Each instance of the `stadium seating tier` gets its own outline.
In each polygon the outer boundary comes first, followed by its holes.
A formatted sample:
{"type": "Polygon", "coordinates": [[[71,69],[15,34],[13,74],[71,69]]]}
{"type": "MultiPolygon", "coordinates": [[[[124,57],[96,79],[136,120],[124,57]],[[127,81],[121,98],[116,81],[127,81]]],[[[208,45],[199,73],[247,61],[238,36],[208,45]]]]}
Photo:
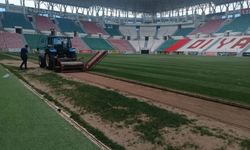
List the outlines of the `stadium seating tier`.
{"type": "Polygon", "coordinates": [[[98,38],[88,38],[84,37],[86,38],[82,38],[87,45],[93,50],[115,50],[106,40],[98,38]]]}
{"type": "Polygon", "coordinates": [[[65,32],[69,32],[78,31],[80,33],[85,33],[82,29],[82,28],[76,25],[73,21],[74,20],[62,18],[57,18],[58,23],[59,23],[58,25],[61,30],[61,31],[65,32]]]}
{"type": "Polygon", "coordinates": [[[18,26],[23,28],[24,29],[29,29],[34,30],[34,29],[31,24],[30,22],[26,21],[25,16],[23,14],[19,13],[7,12],[3,12],[4,17],[5,18],[1,19],[2,23],[2,26],[5,28],[15,28],[15,26],[18,26]]]}

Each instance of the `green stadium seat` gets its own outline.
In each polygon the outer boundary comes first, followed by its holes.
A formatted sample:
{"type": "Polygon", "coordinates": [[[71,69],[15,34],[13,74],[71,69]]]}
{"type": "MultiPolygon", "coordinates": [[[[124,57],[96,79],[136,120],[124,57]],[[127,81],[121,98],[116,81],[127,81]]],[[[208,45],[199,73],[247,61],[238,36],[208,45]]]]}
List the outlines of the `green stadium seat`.
{"type": "Polygon", "coordinates": [[[69,19],[59,18],[57,18],[58,23],[59,23],[58,25],[61,30],[61,31],[65,32],[69,32],[78,31],[80,33],[85,33],[82,28],[76,25],[73,21],[74,20],[69,19]]]}
{"type": "Polygon", "coordinates": [[[234,32],[243,32],[247,30],[250,24],[250,14],[243,14],[242,16],[234,19],[230,24],[226,25],[219,29],[216,33],[223,33],[227,31],[228,30],[232,30],[234,32]]]}
{"type": "Polygon", "coordinates": [[[84,37],[86,38],[82,38],[87,45],[93,50],[115,50],[106,40],[98,38],[88,38],[84,37]]]}
{"type": "Polygon", "coordinates": [[[4,17],[5,18],[1,19],[2,25],[4,28],[15,28],[15,26],[19,26],[23,28],[24,29],[29,29],[34,30],[34,29],[31,24],[30,22],[26,21],[26,20],[23,14],[19,13],[7,12],[3,12],[4,17]]]}
{"type": "Polygon", "coordinates": [[[182,28],[178,30],[173,36],[185,36],[189,34],[196,29],[194,28],[182,28]]]}

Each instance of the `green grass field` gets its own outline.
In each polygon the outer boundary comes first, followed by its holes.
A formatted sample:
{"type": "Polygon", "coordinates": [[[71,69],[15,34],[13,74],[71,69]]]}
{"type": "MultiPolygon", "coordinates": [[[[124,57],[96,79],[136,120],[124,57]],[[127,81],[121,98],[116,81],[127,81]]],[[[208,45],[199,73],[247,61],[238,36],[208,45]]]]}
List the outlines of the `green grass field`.
{"type": "Polygon", "coordinates": [[[0,132],[1,130],[0,139],[0,149],[7,150],[18,150],[23,149],[28,150],[41,149],[39,150],[56,149],[64,150],[75,149],[86,149],[84,150],[100,149],[86,137],[52,109],[42,100],[37,96],[30,91],[17,80],[12,74],[7,78],[3,78],[4,75],[8,73],[0,64],[0,84],[1,82],[0,91],[1,96],[0,101],[0,132]]]}
{"type": "MultiPolygon", "coordinates": [[[[250,73],[250,58],[244,57],[211,57],[197,56],[153,55],[107,55],[107,57],[100,62],[91,72],[98,73],[136,81],[177,90],[189,92],[222,99],[247,105],[250,105],[250,80],[248,80],[250,73]]],[[[79,54],[78,57],[84,56],[86,62],[92,55],[89,54],[79,54]]],[[[29,58],[37,60],[36,54],[32,54],[29,58]]]]}

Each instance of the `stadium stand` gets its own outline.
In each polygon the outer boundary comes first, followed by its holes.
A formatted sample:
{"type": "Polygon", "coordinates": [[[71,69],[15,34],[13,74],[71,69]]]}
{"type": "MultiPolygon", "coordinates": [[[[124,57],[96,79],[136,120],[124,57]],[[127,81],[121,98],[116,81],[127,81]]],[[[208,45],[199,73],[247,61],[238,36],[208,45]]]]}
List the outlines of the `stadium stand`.
{"type": "Polygon", "coordinates": [[[185,36],[189,34],[196,29],[194,28],[182,28],[178,30],[173,36],[185,36]]]}
{"type": "Polygon", "coordinates": [[[31,24],[30,22],[26,21],[26,20],[23,14],[19,13],[7,12],[3,12],[4,17],[5,18],[1,19],[2,23],[2,26],[5,28],[15,28],[15,26],[18,26],[23,28],[24,29],[29,29],[34,30],[34,29],[31,24]]]}
{"type": "Polygon", "coordinates": [[[137,53],[138,52],[141,50],[140,44],[140,41],[136,40],[129,40],[129,43],[133,46],[137,53]]]}
{"type": "Polygon", "coordinates": [[[0,48],[6,48],[4,40],[2,33],[1,31],[0,33],[0,48]]]}
{"type": "Polygon", "coordinates": [[[178,41],[163,51],[164,52],[173,52],[177,50],[183,46],[191,40],[189,39],[182,39],[178,41]]]}
{"type": "Polygon", "coordinates": [[[87,45],[93,50],[115,50],[106,40],[98,38],[88,38],[84,37],[86,38],[82,38],[87,45]]]}
{"type": "Polygon", "coordinates": [[[131,38],[136,38],[137,36],[137,32],[135,27],[131,26],[120,26],[119,30],[120,30],[121,33],[125,36],[131,36],[131,38]]]}
{"type": "Polygon", "coordinates": [[[206,34],[211,34],[215,32],[226,19],[217,19],[215,20],[211,20],[208,22],[203,26],[199,28],[198,28],[189,34],[192,35],[196,35],[197,33],[206,34]]]}
{"type": "Polygon", "coordinates": [[[226,25],[219,29],[216,33],[223,33],[229,30],[232,30],[234,32],[243,32],[247,30],[250,24],[250,14],[241,14],[243,15],[239,17],[234,19],[230,24],[226,25]]]}
{"type": "Polygon", "coordinates": [[[38,30],[43,31],[50,31],[50,29],[55,29],[57,32],[58,30],[55,25],[50,22],[48,18],[43,16],[36,15],[34,16],[36,20],[35,24],[38,30]]]}
{"type": "Polygon", "coordinates": [[[142,37],[146,36],[150,36],[153,37],[154,36],[156,31],[156,27],[140,27],[140,36],[142,37]]]}
{"type": "Polygon", "coordinates": [[[24,46],[19,34],[15,33],[10,33],[4,32],[0,34],[3,38],[5,47],[8,48],[17,48],[19,49],[23,47],[24,46]]]}
{"type": "Polygon", "coordinates": [[[85,31],[90,34],[95,34],[102,33],[104,35],[108,35],[103,29],[98,27],[95,23],[87,21],[80,21],[82,24],[85,31]]]}
{"type": "Polygon", "coordinates": [[[78,31],[80,33],[85,33],[82,28],[76,25],[73,20],[69,19],[61,18],[57,18],[58,23],[59,23],[58,25],[62,32],[69,32],[78,31]]]}
{"type": "Polygon", "coordinates": [[[206,38],[202,39],[194,39],[176,51],[183,52],[202,52],[206,50],[214,44],[218,39],[219,38],[206,38]]]}
{"type": "Polygon", "coordinates": [[[129,52],[131,53],[135,51],[133,49],[126,40],[122,39],[107,39],[108,42],[112,45],[118,50],[121,52],[129,52]]]}
{"type": "Polygon", "coordinates": [[[109,35],[114,36],[122,36],[118,30],[113,28],[104,28],[104,29],[109,35]]]}
{"type": "Polygon", "coordinates": [[[74,37],[71,39],[72,45],[73,49],[74,48],[79,52],[81,52],[83,50],[91,50],[90,47],[79,38],[78,37],[74,37]]]}
{"type": "Polygon", "coordinates": [[[160,46],[157,50],[157,52],[162,52],[173,45],[174,44],[180,40],[174,40],[170,39],[172,40],[168,40],[160,46]]]}
{"type": "Polygon", "coordinates": [[[153,42],[153,45],[152,43],[150,50],[151,48],[151,52],[155,51],[155,50],[163,44],[163,42],[164,42],[166,41],[162,39],[156,40],[156,38],[153,42]]]}
{"type": "Polygon", "coordinates": [[[45,36],[43,37],[48,37],[45,35],[31,34],[24,34],[24,36],[31,50],[32,49],[36,49],[37,47],[38,42],[40,38],[40,37],[45,36]]]}
{"type": "Polygon", "coordinates": [[[163,37],[168,35],[172,36],[177,30],[177,26],[164,27],[164,26],[160,28],[159,32],[157,37],[161,39],[163,39],[163,37]]]}
{"type": "Polygon", "coordinates": [[[218,42],[210,48],[208,48],[210,49],[206,51],[208,52],[234,52],[239,53],[245,49],[250,45],[250,37],[226,37],[224,38],[223,38],[218,42]]]}

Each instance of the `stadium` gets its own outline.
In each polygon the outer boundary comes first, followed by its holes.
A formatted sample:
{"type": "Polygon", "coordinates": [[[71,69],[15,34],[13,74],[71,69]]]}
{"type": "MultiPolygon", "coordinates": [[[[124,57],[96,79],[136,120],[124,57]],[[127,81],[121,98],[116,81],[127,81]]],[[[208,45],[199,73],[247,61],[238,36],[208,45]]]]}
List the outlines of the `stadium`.
{"type": "Polygon", "coordinates": [[[0,92],[1,96],[0,101],[0,131],[0,149],[83,149],[90,150],[94,149],[135,150],[150,149],[155,150],[232,149],[250,149],[250,83],[248,79],[250,72],[249,66],[250,46],[250,0],[119,0],[94,0],[90,1],[82,0],[69,1],[65,0],[0,0],[0,76],[0,92]],[[20,69],[21,60],[20,53],[24,45],[28,45],[28,69],[20,69]],[[59,45],[55,46],[54,40],[61,40],[59,45]],[[73,69],[67,72],[67,68],[73,69]]]}

